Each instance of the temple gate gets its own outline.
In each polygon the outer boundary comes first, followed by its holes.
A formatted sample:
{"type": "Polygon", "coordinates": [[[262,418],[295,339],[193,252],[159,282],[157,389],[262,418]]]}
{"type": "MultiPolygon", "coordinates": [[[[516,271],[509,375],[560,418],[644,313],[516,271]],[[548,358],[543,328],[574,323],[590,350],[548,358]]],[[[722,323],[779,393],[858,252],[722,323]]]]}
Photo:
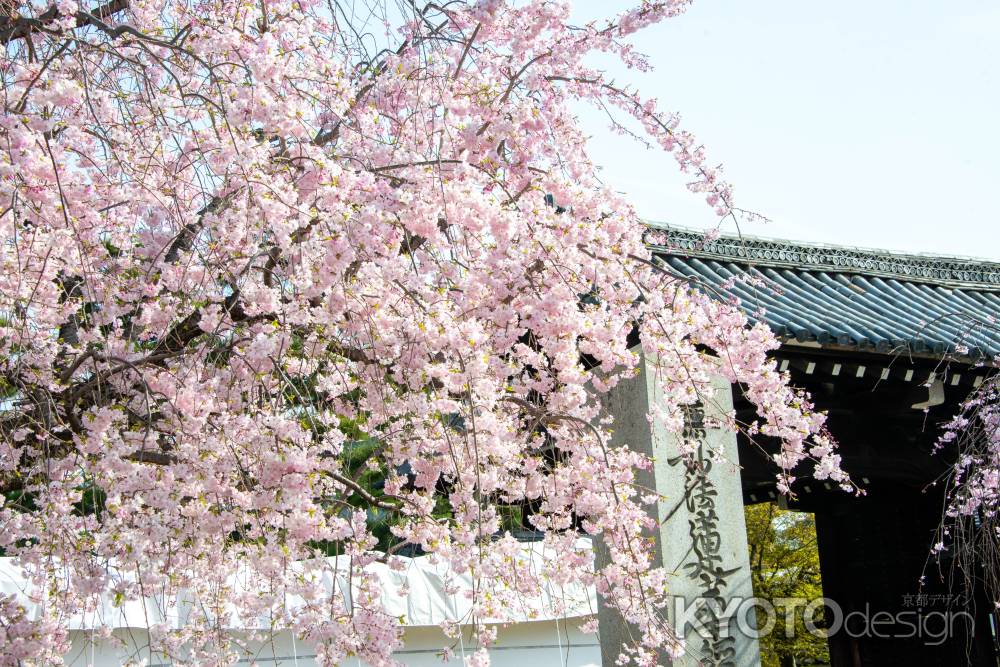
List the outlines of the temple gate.
{"type": "MultiPolygon", "coordinates": [[[[829,429],[839,444],[844,468],[866,493],[860,497],[803,476],[795,485],[787,507],[815,514],[824,594],[838,609],[826,608],[827,623],[839,628],[828,639],[832,666],[949,665],[998,666],[997,611],[980,589],[960,600],[961,591],[949,585],[949,552],[934,561],[929,557],[945,501],[942,477],[952,464],[947,452],[933,452],[941,424],[957,413],[959,405],[993,370],[992,361],[1000,352],[1000,330],[992,324],[1000,314],[1000,264],[733,237],[711,239],[690,230],[664,229],[667,241],[655,251],[665,267],[715,295],[737,297],[750,320],[767,324],[784,342],[775,355],[780,370],[789,373],[793,384],[809,391],[817,409],[827,412],[829,429]]],[[[652,385],[641,378],[617,390],[611,402],[622,431],[615,436],[656,456],[656,466],[648,483],[669,498],[658,510],[661,527],[656,538],[664,566],[674,573],[671,591],[680,598],[715,597],[721,604],[751,596],[743,505],[778,499],[772,455],[777,444],[704,430],[698,413],[689,415],[689,433],[726,452],[732,466],[718,466],[702,477],[677,465],[676,444],[644,419],[652,385]],[[678,489],[685,489],[685,502],[676,503],[678,489]]],[[[758,665],[757,640],[740,633],[733,620],[706,615],[699,617],[700,632],[688,630],[689,653],[680,665],[758,665]]],[[[604,665],[617,655],[618,629],[602,616],[604,665]]],[[[736,386],[731,394],[737,418],[746,424],[757,416],[736,386]]]]}

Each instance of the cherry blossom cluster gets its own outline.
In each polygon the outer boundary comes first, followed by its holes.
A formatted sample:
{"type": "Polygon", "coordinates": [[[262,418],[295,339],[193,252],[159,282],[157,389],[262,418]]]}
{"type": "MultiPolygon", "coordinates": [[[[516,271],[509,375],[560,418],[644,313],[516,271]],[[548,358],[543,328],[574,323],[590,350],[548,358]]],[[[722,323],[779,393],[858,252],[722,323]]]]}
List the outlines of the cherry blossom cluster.
{"type": "MultiPolygon", "coordinates": [[[[962,451],[954,467],[953,483],[962,489],[955,494],[948,512],[954,516],[974,516],[981,512],[988,518],[993,518],[1000,509],[1000,410],[996,404],[995,388],[976,396],[966,404],[965,409],[976,413],[973,418],[979,422],[972,428],[982,434],[981,446],[972,451],[962,451]]],[[[946,441],[953,440],[957,435],[956,431],[970,427],[969,417],[963,415],[951,422],[944,437],[946,441]]]]}
{"type": "Polygon", "coordinates": [[[18,667],[28,660],[44,662],[57,662],[69,648],[67,630],[53,619],[47,618],[40,622],[30,619],[27,615],[22,602],[12,595],[0,594],[0,647],[4,648],[0,656],[0,667],[18,667]]]}
{"type": "Polygon", "coordinates": [[[942,453],[955,458],[947,480],[946,504],[937,542],[931,551],[936,554],[947,550],[951,551],[969,590],[976,592],[983,589],[1000,608],[1000,377],[994,374],[972,393],[962,406],[959,414],[946,425],[938,446],[942,453]]]}
{"type": "Polygon", "coordinates": [[[647,1],[601,24],[568,26],[569,4],[549,1],[409,4],[381,47],[348,7],[316,0],[114,0],[103,5],[74,1],[0,9],[4,114],[0,118],[0,488],[0,548],[24,567],[42,601],[42,617],[27,621],[11,597],[2,599],[0,652],[51,663],[63,647],[65,622],[105,597],[121,604],[150,598],[168,607],[184,594],[201,602],[184,624],[151,626],[152,649],[180,664],[230,664],[237,658],[225,629],[233,616],[269,620],[271,632],[291,630],[331,666],[353,655],[373,665],[392,664],[403,628],[379,606],[379,582],[364,568],[378,559],[401,567],[400,551],[414,548],[478,582],[470,619],[484,647],[495,639],[495,627],[484,624],[550,584],[591,584],[637,631],[623,658],[644,666],[684,649],[665,621],[665,574],[650,551],[648,504],[658,499],[634,480],[652,461],[627,447],[608,447],[613,422],[600,397],[646,365],[662,396],[649,416],[681,434],[685,405],[712,400],[712,377],[721,373],[758,408],[758,422],[726,425],[781,442],[775,468],[785,489],[801,473],[848,483],[820,416],[767,356],[779,343],[764,326],[751,326],[734,305],[711,299],[660,264],[643,241],[644,227],[629,204],[598,181],[572,108],[579,100],[620,110],[694,176],[692,187],[725,215],[732,193],[676,118],[584,63],[597,50],[645,67],[626,40],[635,31],[681,11],[686,1],[647,1]],[[505,518],[515,507],[557,557],[540,573],[519,563],[505,518]],[[334,564],[347,564],[352,594],[322,586],[334,564]],[[607,563],[578,548],[578,530],[605,543],[607,563]]]}

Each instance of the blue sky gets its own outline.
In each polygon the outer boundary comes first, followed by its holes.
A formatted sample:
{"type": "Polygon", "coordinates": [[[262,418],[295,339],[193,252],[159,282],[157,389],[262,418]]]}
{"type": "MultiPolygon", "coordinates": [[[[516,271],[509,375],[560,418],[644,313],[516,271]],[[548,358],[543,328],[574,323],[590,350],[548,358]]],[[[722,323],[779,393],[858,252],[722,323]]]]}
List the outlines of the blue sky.
{"type": "MultiPolygon", "coordinates": [[[[721,162],[736,191],[736,205],[767,215],[771,222],[747,222],[740,227],[748,234],[905,251],[974,256],[1000,260],[1000,211],[995,201],[1000,185],[1000,1],[853,0],[696,0],[686,14],[647,29],[635,38],[640,51],[648,55],[656,68],[649,74],[608,67],[620,82],[634,83],[664,109],[680,111],[685,125],[705,144],[712,162],[721,162]]],[[[595,112],[581,110],[581,119],[591,136],[590,149],[607,183],[630,196],[640,213],[649,219],[693,227],[715,226],[717,218],[701,199],[688,193],[669,155],[645,149],[607,131],[607,121],[595,112]]],[[[633,3],[576,0],[573,19],[580,22],[619,11],[633,3]]]]}

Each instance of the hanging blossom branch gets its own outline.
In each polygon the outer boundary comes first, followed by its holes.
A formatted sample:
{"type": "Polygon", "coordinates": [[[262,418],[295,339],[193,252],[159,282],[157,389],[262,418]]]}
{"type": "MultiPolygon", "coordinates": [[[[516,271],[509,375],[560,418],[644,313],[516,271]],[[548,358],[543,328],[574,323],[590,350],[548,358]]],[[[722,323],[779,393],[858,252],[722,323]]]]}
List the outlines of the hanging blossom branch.
{"type": "Polygon", "coordinates": [[[968,594],[972,604],[979,592],[984,592],[996,608],[1000,610],[1000,375],[992,374],[970,397],[962,406],[959,414],[947,425],[938,445],[939,450],[947,449],[955,461],[946,481],[946,503],[937,541],[933,549],[934,555],[947,553],[952,557],[949,575],[952,582],[968,594]]]}
{"type": "Polygon", "coordinates": [[[712,399],[711,378],[719,373],[745,390],[760,416],[746,431],[780,440],[775,471],[784,487],[804,473],[850,485],[819,416],[767,356],[779,343],[764,326],[750,327],[740,311],[665,273],[644,241],[645,227],[626,202],[600,183],[570,106],[579,98],[633,118],[697,180],[694,188],[724,215],[732,209],[731,192],[677,120],[583,65],[596,50],[644,67],[627,40],[635,31],[683,11],[686,1],[644,1],[600,26],[569,27],[566,6],[549,2],[408,3],[405,21],[374,57],[349,7],[311,0],[173,2],[129,0],[95,6],[63,1],[46,8],[7,2],[0,7],[0,37],[7,54],[0,68],[0,263],[0,548],[23,568],[41,611],[30,618],[15,597],[0,598],[0,654],[47,664],[66,650],[68,620],[106,598],[117,603],[194,595],[204,606],[181,627],[150,627],[150,649],[183,664],[229,664],[236,661],[222,618],[267,618],[313,645],[321,664],[339,664],[354,655],[373,665],[390,665],[403,631],[381,607],[371,563],[403,564],[391,554],[415,546],[476,581],[471,617],[483,648],[495,640],[495,620],[552,585],[592,585],[635,631],[622,659],[646,666],[684,649],[666,621],[666,573],[653,561],[646,538],[653,498],[634,475],[652,462],[628,447],[608,447],[614,424],[600,397],[647,362],[663,397],[649,417],[682,434],[684,406],[712,399]],[[527,525],[542,532],[552,562],[536,573],[517,561],[506,515],[530,507],[527,525]],[[602,539],[610,555],[606,566],[578,548],[577,529],[602,539]],[[353,596],[322,583],[339,575],[352,582],[353,596]],[[253,596],[232,587],[237,573],[253,596]]]}

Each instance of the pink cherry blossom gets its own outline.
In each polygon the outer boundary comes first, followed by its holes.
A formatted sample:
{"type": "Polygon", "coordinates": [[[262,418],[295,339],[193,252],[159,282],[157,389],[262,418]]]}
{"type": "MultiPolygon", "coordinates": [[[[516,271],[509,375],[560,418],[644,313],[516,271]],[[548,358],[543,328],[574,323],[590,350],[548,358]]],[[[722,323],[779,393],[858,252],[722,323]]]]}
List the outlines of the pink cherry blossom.
{"type": "MultiPolygon", "coordinates": [[[[966,586],[966,592],[977,595],[983,592],[1000,605],[1000,456],[1000,377],[994,373],[975,389],[961,407],[959,414],[946,425],[938,445],[954,462],[946,480],[946,504],[931,555],[936,555],[948,549],[953,555],[952,561],[955,574],[960,574],[958,581],[966,586]],[[965,572],[982,572],[981,578],[971,579],[965,572]]],[[[1000,359],[993,359],[993,365],[1000,363],[1000,359]]]]}
{"type": "MultiPolygon", "coordinates": [[[[665,621],[665,576],[643,539],[650,496],[634,479],[651,461],[630,448],[608,447],[613,422],[599,396],[635,374],[644,355],[663,397],[649,415],[675,432],[683,429],[683,406],[712,399],[711,377],[720,372],[758,407],[756,424],[726,423],[782,442],[775,462],[782,486],[809,472],[847,484],[822,419],[768,357],[779,341],[728,303],[710,299],[660,265],[644,241],[644,226],[629,204],[599,181],[573,110],[579,102],[613,110],[616,130],[642,126],[642,140],[671,153],[696,192],[723,216],[732,209],[732,190],[676,116],[586,64],[599,51],[640,69],[649,67],[627,41],[634,32],[683,11],[686,0],[646,0],[605,22],[570,27],[565,2],[414,4],[378,46],[337,5],[316,1],[127,0],[91,7],[87,2],[27,3],[0,23],[4,111],[0,119],[0,370],[5,398],[0,427],[0,546],[26,570],[44,613],[28,621],[13,598],[0,599],[0,653],[53,663],[65,648],[65,621],[107,595],[124,602],[194,595],[201,603],[185,624],[153,626],[150,647],[182,664],[228,664],[237,659],[223,629],[229,615],[272,619],[272,630],[293,630],[329,666],[354,657],[385,666],[401,643],[401,627],[379,606],[379,581],[366,566],[409,544],[457,573],[478,578],[472,623],[484,648],[495,639],[479,619],[495,616],[552,583],[593,585],[637,630],[622,659],[649,666],[659,653],[683,650],[665,621]],[[513,558],[504,523],[512,508],[528,507],[554,558],[542,572],[528,571],[513,558]],[[573,539],[580,528],[606,542],[610,561],[601,567],[573,539]],[[352,595],[321,583],[348,574],[352,595]],[[350,571],[331,572],[333,552],[350,571]],[[627,346],[634,331],[642,353],[627,346]]],[[[476,651],[469,662],[486,665],[487,653],[476,651]]]]}

